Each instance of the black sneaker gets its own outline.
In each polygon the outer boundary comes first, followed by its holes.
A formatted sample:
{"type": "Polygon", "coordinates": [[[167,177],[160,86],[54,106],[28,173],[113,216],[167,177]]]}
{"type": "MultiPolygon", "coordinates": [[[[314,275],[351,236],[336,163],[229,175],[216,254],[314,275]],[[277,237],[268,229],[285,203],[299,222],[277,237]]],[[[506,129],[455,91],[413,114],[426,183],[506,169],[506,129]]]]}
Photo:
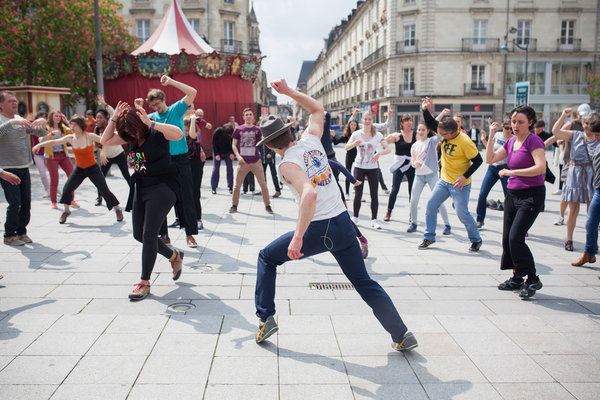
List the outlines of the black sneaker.
{"type": "Polygon", "coordinates": [[[480,242],[472,242],[471,247],[470,245],[469,251],[470,253],[474,253],[478,252],[482,245],[482,241],[478,241],[480,242]]]}
{"type": "Polygon", "coordinates": [[[418,247],[418,249],[423,250],[423,249],[427,249],[431,244],[435,243],[435,241],[432,241],[427,239],[423,239],[423,241],[418,247]]]}
{"type": "Polygon", "coordinates": [[[511,291],[520,290],[523,286],[523,279],[518,280],[513,277],[511,277],[511,278],[498,285],[498,289],[500,290],[507,291],[511,291]]]}
{"type": "Polygon", "coordinates": [[[399,343],[395,342],[392,343],[392,348],[398,351],[408,351],[418,347],[418,343],[412,332],[408,331],[404,335],[402,339],[399,343]]]}
{"type": "Polygon", "coordinates": [[[265,321],[261,321],[259,327],[256,337],[256,343],[260,343],[269,337],[273,334],[278,331],[278,326],[275,321],[273,316],[269,316],[265,321]]]}
{"type": "Polygon", "coordinates": [[[537,290],[539,290],[544,286],[538,276],[537,278],[537,281],[531,283],[528,279],[525,283],[519,294],[520,297],[524,298],[528,298],[534,296],[537,290]]]}
{"type": "Polygon", "coordinates": [[[216,188],[212,188],[211,191],[212,194],[216,194],[217,193],[216,188]]]}
{"type": "Polygon", "coordinates": [[[236,205],[232,205],[229,210],[229,213],[236,213],[237,211],[237,207],[236,205]]]}
{"type": "Polygon", "coordinates": [[[271,206],[270,205],[266,205],[268,206],[265,206],[265,211],[270,214],[273,214],[273,211],[271,206]]]}
{"type": "Polygon", "coordinates": [[[102,204],[102,200],[103,200],[101,196],[98,196],[95,201],[95,206],[101,206],[102,204]]]}
{"type": "Polygon", "coordinates": [[[180,224],[179,219],[176,219],[174,222],[167,226],[170,228],[179,228],[180,224]]]}

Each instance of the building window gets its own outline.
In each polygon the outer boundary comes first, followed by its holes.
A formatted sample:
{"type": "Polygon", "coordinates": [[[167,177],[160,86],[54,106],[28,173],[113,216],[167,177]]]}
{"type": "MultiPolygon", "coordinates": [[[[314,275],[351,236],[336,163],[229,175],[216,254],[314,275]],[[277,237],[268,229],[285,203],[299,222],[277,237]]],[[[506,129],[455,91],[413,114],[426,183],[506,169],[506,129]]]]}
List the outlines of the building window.
{"type": "Polygon", "coordinates": [[[473,45],[486,46],[487,26],[487,20],[474,20],[473,37],[473,45]]]}
{"type": "Polygon", "coordinates": [[[414,47],[416,43],[415,33],[416,29],[415,28],[415,24],[405,24],[404,27],[404,47],[414,47]]]}
{"type": "Polygon", "coordinates": [[[414,92],[414,69],[413,67],[403,68],[403,84],[402,88],[404,93],[410,92],[410,93],[414,92]]]}
{"type": "Polygon", "coordinates": [[[224,3],[229,4],[234,4],[234,0],[224,0],[224,3]]]}
{"type": "Polygon", "coordinates": [[[563,20],[561,23],[561,33],[560,44],[563,45],[572,45],[573,43],[574,29],[574,25],[575,21],[573,20],[563,20]]]}
{"type": "Polygon", "coordinates": [[[485,66],[483,65],[472,65],[471,78],[471,88],[474,89],[484,89],[485,87],[485,66]]]}
{"type": "Polygon", "coordinates": [[[138,40],[142,43],[143,43],[149,39],[150,35],[150,20],[148,19],[144,19],[142,20],[137,20],[136,23],[136,29],[138,40]]]}
{"type": "Polygon", "coordinates": [[[223,50],[227,52],[234,52],[234,23],[229,21],[225,21],[224,24],[224,35],[223,50]]]}
{"type": "Polygon", "coordinates": [[[194,19],[189,19],[189,21],[192,27],[196,33],[200,34],[200,20],[196,18],[192,18],[194,19]]]}
{"type": "Polygon", "coordinates": [[[404,3],[407,4],[414,4],[416,0],[404,0],[404,3]]]}
{"type": "Polygon", "coordinates": [[[520,20],[519,22],[518,20],[517,31],[517,44],[522,45],[529,45],[530,33],[531,21],[529,20],[520,20]]]}

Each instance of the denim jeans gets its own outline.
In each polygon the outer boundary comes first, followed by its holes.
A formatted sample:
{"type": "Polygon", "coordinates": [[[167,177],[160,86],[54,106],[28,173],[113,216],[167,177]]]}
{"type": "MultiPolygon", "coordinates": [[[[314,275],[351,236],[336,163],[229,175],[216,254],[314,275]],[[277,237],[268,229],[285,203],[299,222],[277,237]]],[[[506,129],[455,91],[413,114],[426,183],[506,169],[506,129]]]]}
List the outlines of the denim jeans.
{"type": "Polygon", "coordinates": [[[405,175],[407,177],[408,185],[409,202],[410,204],[412,194],[413,184],[415,177],[415,167],[410,167],[403,173],[399,167],[393,174],[393,179],[392,188],[389,196],[387,210],[393,210],[400,188],[402,182],[405,175]]]}
{"type": "Polygon", "coordinates": [[[6,171],[14,174],[19,177],[21,181],[19,185],[14,185],[0,178],[0,183],[3,189],[8,206],[6,212],[5,232],[3,237],[10,237],[27,233],[27,226],[30,220],[31,210],[31,186],[29,168],[7,168],[6,171]]]}
{"type": "Polygon", "coordinates": [[[464,225],[467,231],[469,239],[472,243],[481,241],[481,237],[477,228],[475,221],[468,210],[468,205],[471,187],[471,184],[465,186],[461,189],[454,188],[452,184],[439,179],[430,197],[426,207],[426,228],[424,234],[424,238],[428,240],[435,241],[435,230],[437,223],[437,212],[441,205],[448,197],[452,197],[456,212],[460,220],[464,225]]]}
{"type": "Polygon", "coordinates": [[[585,252],[589,254],[593,255],[597,254],[598,250],[598,226],[600,222],[600,189],[595,188],[593,196],[587,213],[586,228],[586,235],[585,252]]]}
{"type": "MultiPolygon", "coordinates": [[[[425,185],[429,186],[430,190],[433,191],[438,180],[437,172],[425,175],[416,175],[414,185],[412,190],[412,194],[410,202],[410,210],[411,222],[417,225],[418,223],[418,205],[423,189],[425,185]]],[[[450,225],[448,217],[447,210],[444,204],[441,204],[439,210],[445,225],[450,225]]]]}
{"type": "Polygon", "coordinates": [[[476,214],[477,214],[476,221],[484,222],[486,214],[487,204],[487,197],[492,188],[496,183],[499,179],[501,181],[502,187],[505,196],[506,198],[507,190],[508,176],[500,178],[499,171],[507,167],[506,166],[498,167],[490,164],[485,175],[482,183],[478,199],[476,214]]]}
{"type": "MultiPolygon", "coordinates": [[[[345,275],[354,286],[361,297],[372,309],[374,314],[386,331],[390,333],[393,341],[399,342],[407,330],[392,301],[383,288],[368,275],[361,253],[359,244],[355,236],[355,232],[347,212],[343,212],[339,215],[330,219],[311,222],[304,235],[302,248],[303,258],[329,251],[333,255],[345,275]]],[[[270,316],[275,314],[275,292],[277,267],[290,260],[287,254],[289,244],[295,232],[289,232],[276,239],[259,252],[257,264],[257,277],[255,294],[256,314],[263,320],[270,316]]]]}

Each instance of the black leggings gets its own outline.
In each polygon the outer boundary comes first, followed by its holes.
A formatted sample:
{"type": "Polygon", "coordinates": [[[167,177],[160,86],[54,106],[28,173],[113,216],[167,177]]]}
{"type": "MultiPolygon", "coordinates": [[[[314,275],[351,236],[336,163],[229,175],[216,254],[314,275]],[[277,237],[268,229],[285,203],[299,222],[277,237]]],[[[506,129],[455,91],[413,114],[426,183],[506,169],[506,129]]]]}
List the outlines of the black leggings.
{"type": "Polygon", "coordinates": [[[361,205],[363,190],[365,183],[365,176],[368,181],[371,198],[371,219],[376,219],[378,210],[378,191],[379,169],[364,169],[355,167],[354,172],[354,177],[358,180],[364,183],[355,187],[355,195],[353,203],[354,207],[354,216],[358,218],[361,205]]]}
{"type": "MultiPolygon", "coordinates": [[[[122,152],[116,156],[112,158],[107,158],[108,161],[106,165],[101,165],[100,168],[102,173],[104,177],[106,177],[112,165],[115,164],[118,166],[124,179],[127,181],[128,185],[130,185],[131,181],[127,163],[127,157],[124,152],[122,152]]],[[[102,196],[101,195],[99,189],[98,191],[98,197],[102,196]]]]}
{"type": "MultiPolygon", "coordinates": [[[[352,149],[346,153],[345,162],[345,166],[348,171],[352,171],[352,166],[356,158],[357,154],[356,149],[352,149]]],[[[348,196],[351,183],[346,179],[345,184],[346,196],[347,194],[348,196]]]]}
{"type": "Polygon", "coordinates": [[[400,188],[402,181],[405,175],[407,178],[408,183],[409,205],[411,199],[412,189],[415,176],[415,168],[410,167],[403,173],[400,168],[396,170],[393,174],[393,180],[392,189],[389,197],[387,209],[389,210],[393,210],[400,188]]]}
{"type": "Polygon", "coordinates": [[[536,273],[535,262],[532,254],[524,239],[526,234],[533,224],[543,207],[545,198],[545,186],[539,186],[531,188],[519,190],[509,190],[504,202],[504,215],[502,241],[501,269],[514,269],[516,277],[521,278],[527,276],[531,279],[535,279],[536,273]]]}
{"type": "Polygon", "coordinates": [[[166,245],[158,237],[160,228],[169,211],[174,205],[176,201],[176,195],[165,183],[158,184],[142,188],[142,201],[138,203],[137,198],[139,194],[136,189],[132,212],[133,235],[137,241],[142,243],[142,280],[150,280],[155,263],[157,254],[158,253],[167,258],[171,258],[173,254],[173,250],[166,245]]]}
{"type": "Polygon", "coordinates": [[[90,179],[90,180],[96,187],[101,196],[106,200],[106,204],[109,210],[120,203],[115,196],[110,190],[107,185],[103,174],[97,164],[95,164],[87,168],[76,167],[67,180],[63,188],[63,192],[59,202],[62,204],[70,205],[72,201],[72,197],[73,191],[79,187],[86,177],[90,179]]]}
{"type": "Polygon", "coordinates": [[[190,158],[190,164],[192,175],[192,190],[194,206],[196,211],[197,219],[200,220],[202,219],[202,209],[200,200],[201,194],[201,183],[203,175],[204,162],[199,158],[190,158]]]}
{"type": "Polygon", "coordinates": [[[265,182],[267,177],[266,172],[267,167],[271,168],[270,169],[270,172],[274,187],[276,192],[280,192],[281,190],[279,183],[279,179],[277,174],[275,162],[267,162],[269,163],[264,163],[262,164],[264,173],[265,175],[265,182]]]}

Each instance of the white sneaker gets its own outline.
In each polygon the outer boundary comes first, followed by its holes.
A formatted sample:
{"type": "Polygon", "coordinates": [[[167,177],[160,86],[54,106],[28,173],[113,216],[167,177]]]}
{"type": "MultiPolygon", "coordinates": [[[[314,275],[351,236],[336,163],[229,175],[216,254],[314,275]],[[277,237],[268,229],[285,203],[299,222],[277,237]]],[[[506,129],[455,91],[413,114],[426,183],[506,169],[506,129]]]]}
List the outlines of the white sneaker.
{"type": "Polygon", "coordinates": [[[551,193],[554,195],[560,195],[562,192],[562,190],[558,189],[554,191],[551,193]]]}
{"type": "Polygon", "coordinates": [[[48,191],[46,191],[44,195],[43,194],[42,198],[49,198],[50,195],[48,191]]]}
{"type": "Polygon", "coordinates": [[[559,216],[554,222],[553,224],[557,226],[564,225],[564,218],[559,216]]]}
{"type": "Polygon", "coordinates": [[[376,229],[381,229],[381,227],[378,220],[377,219],[373,219],[371,222],[371,226],[376,229]]]}
{"type": "Polygon", "coordinates": [[[357,225],[359,220],[358,217],[352,216],[351,215],[351,219],[354,224],[357,225]]]}

